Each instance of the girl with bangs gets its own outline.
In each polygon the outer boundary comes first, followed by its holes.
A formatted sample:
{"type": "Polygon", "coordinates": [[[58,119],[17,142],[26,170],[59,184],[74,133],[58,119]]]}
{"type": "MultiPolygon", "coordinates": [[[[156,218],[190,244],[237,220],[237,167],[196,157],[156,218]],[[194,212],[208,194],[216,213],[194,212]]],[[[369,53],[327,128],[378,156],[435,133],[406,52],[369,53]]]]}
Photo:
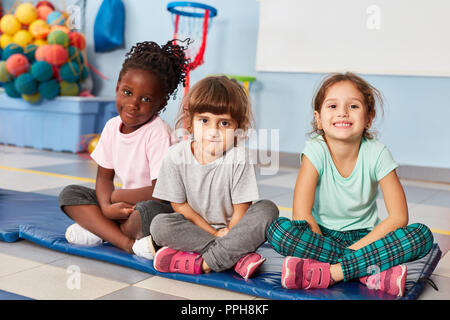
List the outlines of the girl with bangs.
{"type": "Polygon", "coordinates": [[[269,200],[258,200],[259,196],[254,169],[244,148],[242,142],[251,122],[252,113],[247,93],[235,80],[231,80],[224,76],[210,76],[195,84],[183,100],[176,127],[186,129],[191,137],[169,148],[163,160],[153,196],[170,203],[155,205],[154,217],[151,223],[150,232],[154,245],[161,247],[154,256],[154,268],[161,272],[175,272],[189,274],[207,273],[212,270],[218,272],[232,268],[245,279],[249,278],[266,259],[256,253],[257,248],[265,242],[265,234],[268,227],[279,214],[277,206],[269,200]]]}

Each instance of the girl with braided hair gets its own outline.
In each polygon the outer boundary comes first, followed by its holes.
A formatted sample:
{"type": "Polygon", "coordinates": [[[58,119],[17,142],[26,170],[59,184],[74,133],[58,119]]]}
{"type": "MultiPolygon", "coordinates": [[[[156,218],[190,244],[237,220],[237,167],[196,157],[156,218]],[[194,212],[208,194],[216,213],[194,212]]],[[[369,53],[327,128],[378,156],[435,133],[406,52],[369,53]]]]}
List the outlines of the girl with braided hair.
{"type": "Polygon", "coordinates": [[[91,246],[99,245],[106,241],[127,252],[150,259],[152,255],[151,237],[148,237],[152,215],[148,203],[158,204],[153,199],[152,195],[164,154],[173,142],[170,127],[159,117],[171,96],[176,94],[178,85],[185,84],[186,71],[189,61],[185,56],[183,47],[169,40],[163,47],[154,42],[147,41],[138,43],[127,53],[119,75],[116,90],[116,107],[119,115],[111,119],[106,123],[98,143],[91,156],[98,166],[95,189],[77,185],[70,185],[64,188],[59,197],[59,204],[63,212],[76,222],[67,228],[65,236],[68,242],[72,244],[91,246]],[[122,183],[122,189],[115,189],[114,180],[116,174],[122,183]]]}

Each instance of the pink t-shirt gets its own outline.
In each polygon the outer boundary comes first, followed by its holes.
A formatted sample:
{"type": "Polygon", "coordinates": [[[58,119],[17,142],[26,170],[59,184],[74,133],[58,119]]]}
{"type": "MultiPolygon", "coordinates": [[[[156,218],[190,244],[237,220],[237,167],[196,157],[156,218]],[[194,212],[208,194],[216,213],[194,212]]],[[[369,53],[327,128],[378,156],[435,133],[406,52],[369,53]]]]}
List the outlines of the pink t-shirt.
{"type": "Polygon", "coordinates": [[[152,185],[151,181],[157,179],[162,160],[166,151],[173,142],[171,136],[171,129],[167,123],[158,116],[150,122],[144,125],[132,133],[126,134],[120,133],[122,122],[119,115],[107,121],[97,145],[91,155],[92,159],[100,166],[109,169],[113,169],[120,180],[121,180],[123,189],[129,189],[140,188],[152,185]]]}

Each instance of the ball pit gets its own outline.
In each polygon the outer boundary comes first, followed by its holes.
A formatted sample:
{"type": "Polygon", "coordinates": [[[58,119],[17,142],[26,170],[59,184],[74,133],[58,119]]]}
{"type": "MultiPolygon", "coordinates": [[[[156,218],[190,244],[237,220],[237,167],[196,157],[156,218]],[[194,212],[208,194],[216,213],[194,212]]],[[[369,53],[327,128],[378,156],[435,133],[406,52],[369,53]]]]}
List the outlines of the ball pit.
{"type": "Polygon", "coordinates": [[[82,51],[86,49],[86,39],[84,34],[71,27],[68,13],[55,8],[51,1],[39,1],[35,6],[30,2],[23,2],[0,18],[0,82],[8,96],[14,98],[20,98],[31,103],[36,103],[44,99],[53,99],[58,96],[79,96],[82,86],[88,84],[89,70],[82,51]]]}

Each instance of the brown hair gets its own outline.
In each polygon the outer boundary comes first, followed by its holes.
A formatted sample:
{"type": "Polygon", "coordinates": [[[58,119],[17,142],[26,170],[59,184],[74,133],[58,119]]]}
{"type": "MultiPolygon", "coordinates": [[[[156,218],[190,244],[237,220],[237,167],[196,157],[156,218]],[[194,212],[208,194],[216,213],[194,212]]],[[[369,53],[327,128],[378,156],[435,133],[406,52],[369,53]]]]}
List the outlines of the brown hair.
{"type": "MultiPolygon", "coordinates": [[[[313,99],[313,110],[320,113],[322,105],[326,97],[327,92],[330,87],[339,82],[348,81],[352,83],[361,93],[364,99],[364,106],[366,107],[367,115],[374,119],[376,115],[376,108],[377,100],[382,112],[383,112],[383,103],[382,94],[373,86],[356,74],[349,72],[344,73],[333,73],[326,77],[322,82],[313,99]]],[[[312,124],[313,130],[311,134],[317,133],[315,134],[323,135],[323,130],[318,129],[317,124],[315,119],[313,119],[312,124]]],[[[363,136],[371,140],[374,136],[375,132],[364,129],[363,136]]]]}
{"type": "Polygon", "coordinates": [[[177,129],[183,127],[183,123],[186,123],[186,127],[190,133],[192,129],[192,120],[195,113],[200,113],[209,112],[217,115],[224,114],[230,114],[231,118],[237,123],[237,127],[245,132],[252,126],[253,118],[249,97],[243,88],[236,80],[223,76],[208,76],[199,81],[188,91],[187,95],[183,98],[177,118],[176,125],[177,129]]]}

